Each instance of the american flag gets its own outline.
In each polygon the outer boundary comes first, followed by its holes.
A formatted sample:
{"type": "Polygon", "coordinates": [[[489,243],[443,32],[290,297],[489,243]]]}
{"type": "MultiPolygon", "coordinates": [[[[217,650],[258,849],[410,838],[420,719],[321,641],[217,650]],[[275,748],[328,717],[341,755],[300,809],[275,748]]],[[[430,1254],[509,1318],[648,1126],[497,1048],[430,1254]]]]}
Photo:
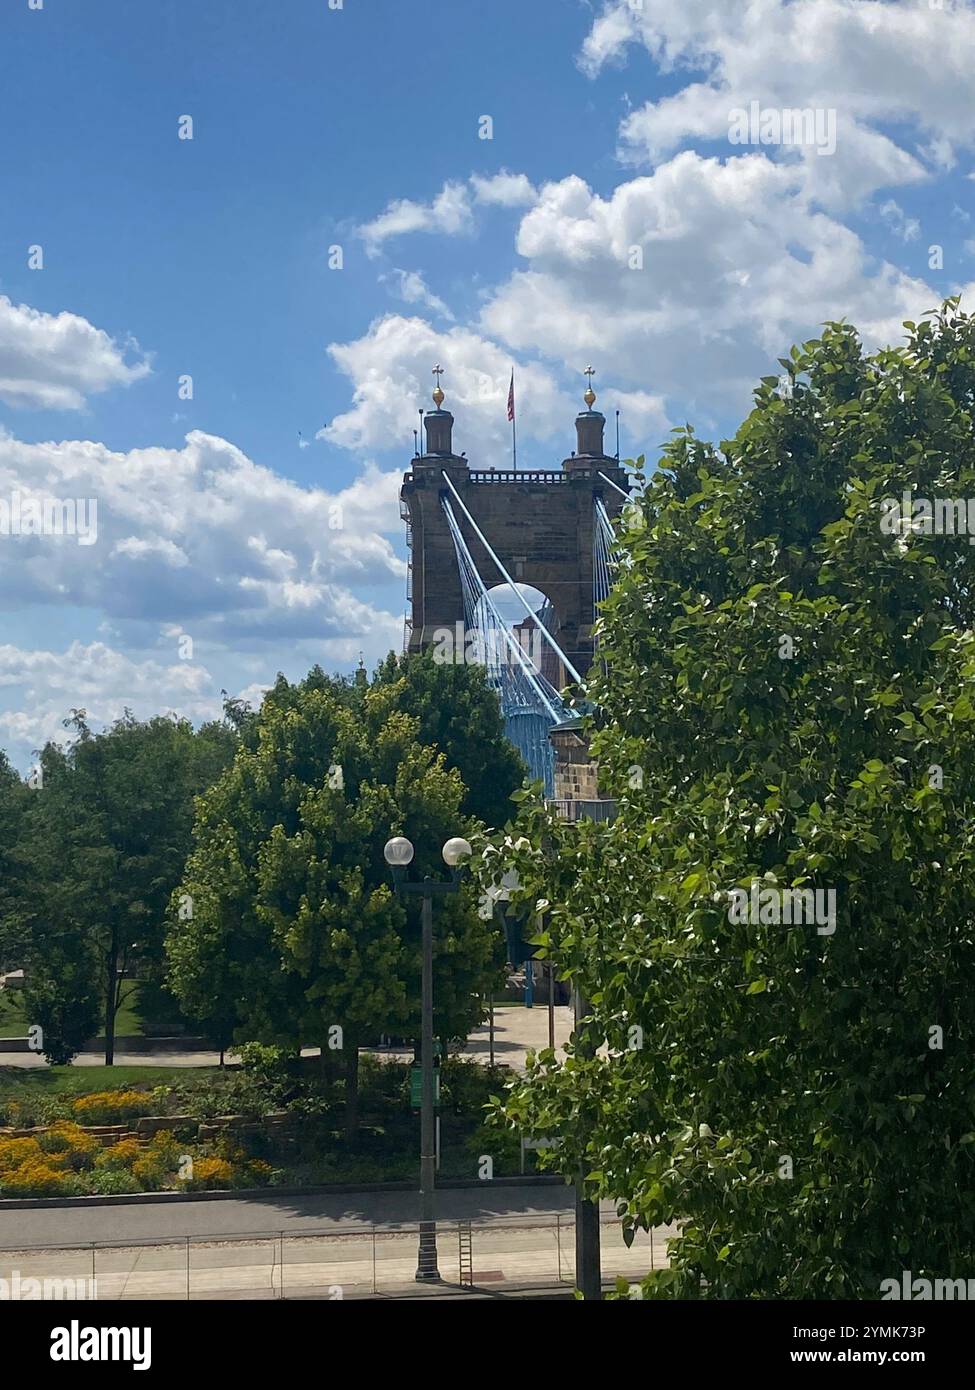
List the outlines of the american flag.
{"type": "Polygon", "coordinates": [[[514,369],[512,369],[507,406],[507,417],[509,422],[513,422],[515,418],[514,369]]]}

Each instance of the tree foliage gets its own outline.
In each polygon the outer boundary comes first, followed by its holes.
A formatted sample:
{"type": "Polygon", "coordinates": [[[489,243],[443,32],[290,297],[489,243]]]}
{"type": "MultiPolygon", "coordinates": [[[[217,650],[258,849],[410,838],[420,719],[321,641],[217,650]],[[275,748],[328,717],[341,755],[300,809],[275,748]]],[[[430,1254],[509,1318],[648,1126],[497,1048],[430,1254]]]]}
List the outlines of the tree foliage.
{"type": "Polygon", "coordinates": [[[161,716],[143,723],[127,713],[103,733],[93,735],[81,714],[71,721],[76,738],[66,750],[50,742],[41,754],[42,786],[32,793],[22,852],[31,890],[21,897],[29,926],[25,1002],[31,1019],[44,1027],[45,1044],[76,1051],[93,1023],[93,1000],[98,999],[106,1041],[106,1064],[113,1058],[115,1018],[132,972],[151,973],[161,968],[166,911],[190,847],[194,795],[212,782],[232,755],[237,741],[227,725],[210,723],[197,731],[186,721],[161,716]]]}
{"type": "Polygon", "coordinates": [[[613,825],[560,826],[529,804],[520,822],[523,848],[482,860],[484,882],[516,865],[526,896],[549,904],[543,943],[592,1002],[587,1040],[608,1046],[593,1059],[576,1047],[563,1066],[544,1052],[507,1101],[508,1122],[564,1137],[558,1163],[570,1174],[584,1164],[592,1192],[617,1198],[631,1226],[681,1222],[668,1270],[647,1280],[647,1292],[669,1297],[876,1297],[889,1276],[968,1277],[975,1257],[975,993],[975,725],[974,550],[968,538],[882,525],[888,498],[975,498],[975,323],[953,303],[908,330],[906,345],[867,356],[851,326],[834,323],[784,361],[789,389],[767,377],[736,437],[717,448],[678,430],[620,542],[619,579],[603,610],[592,749],[620,808],[613,825]],[[730,892],[814,888],[837,893],[835,931],[730,913],[730,892]]]}
{"type": "MultiPolygon", "coordinates": [[[[354,676],[330,674],[316,665],[301,684],[289,687],[292,701],[301,699],[297,691],[315,688],[329,691],[332,697],[354,711],[360,710],[364,694],[373,684],[389,687],[391,707],[417,720],[417,740],[443,754],[448,768],[459,771],[464,790],[461,811],[466,815],[501,829],[512,815],[511,795],[525,781],[526,769],[520,755],[506,737],[497,694],[486,684],[484,667],[474,663],[438,663],[429,652],[403,655],[390,652],[378,667],[370,683],[363,669],[354,676]]],[[[236,700],[227,700],[224,710],[249,747],[257,737],[258,713],[236,700]]],[[[275,694],[279,702],[290,697],[279,683],[275,694]]]]}
{"type": "Polygon", "coordinates": [[[26,872],[23,859],[25,827],[31,793],[13,768],[4,753],[0,750],[0,973],[22,966],[26,945],[26,932],[24,922],[24,899],[27,891],[26,872]]]}
{"type": "Polygon", "coordinates": [[[458,769],[465,789],[463,813],[501,829],[512,814],[511,794],[521,786],[527,773],[521,757],[505,735],[497,694],[485,682],[484,668],[476,664],[440,664],[428,653],[400,656],[390,653],[376,673],[377,682],[395,687],[397,708],[418,719],[418,741],[432,746],[445,755],[448,766],[458,769]]]}
{"type": "MultiPolygon", "coordinates": [[[[412,872],[443,876],[442,844],[465,828],[462,779],[435,750],[418,742],[419,721],[399,709],[400,691],[394,682],[354,690],[316,670],[296,686],[280,677],[247,727],[235,763],[199,802],[194,849],[173,904],[168,946],[172,987],[192,1015],[233,1020],[236,1039],[339,1051],[348,1065],[351,1095],[359,1046],[387,1034],[418,1035],[420,971],[418,911],[395,896],[382,849],[392,835],[407,834],[417,850],[412,872]]],[[[464,1038],[481,1016],[481,997],[495,981],[498,942],[479,919],[469,890],[437,902],[435,929],[435,1028],[443,1039],[464,1038]]]]}

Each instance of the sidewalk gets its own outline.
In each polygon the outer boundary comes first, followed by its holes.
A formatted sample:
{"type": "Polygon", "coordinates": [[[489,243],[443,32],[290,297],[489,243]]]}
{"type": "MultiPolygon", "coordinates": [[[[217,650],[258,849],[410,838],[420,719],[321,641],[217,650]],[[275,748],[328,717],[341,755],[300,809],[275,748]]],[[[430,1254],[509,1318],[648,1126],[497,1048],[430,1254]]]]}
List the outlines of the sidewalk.
{"type": "MultiPolygon", "coordinates": [[[[416,1296],[417,1228],[389,1230],[372,1227],[341,1234],[329,1232],[305,1236],[274,1234],[227,1239],[200,1237],[179,1242],[171,1238],[141,1245],[105,1245],[42,1250],[0,1251],[0,1278],[84,1281],[88,1296],[103,1300],[314,1297],[339,1300],[377,1296],[416,1296]]],[[[471,1223],[471,1263],[465,1266],[458,1222],[438,1222],[438,1263],[446,1294],[467,1285],[503,1293],[523,1289],[571,1289],[574,1282],[574,1222],[571,1216],[471,1223]]],[[[602,1266],[605,1281],[621,1276],[633,1281],[666,1264],[665,1230],[642,1236],[627,1250],[614,1217],[604,1215],[601,1224],[602,1266]]]]}
{"type": "MultiPolygon", "coordinates": [[[[526,1052],[548,1047],[548,1010],[544,1003],[531,1008],[499,1004],[495,1010],[495,1061],[524,1071],[526,1052]]],[[[115,1065],[125,1066],[194,1067],[219,1066],[219,1053],[207,1051],[174,1053],[152,1051],[135,1054],[116,1054],[115,1065]]],[[[489,1029],[486,1023],[473,1032],[461,1056],[485,1064],[490,1060],[489,1029]]],[[[37,1053],[5,1052],[0,1038],[0,1066],[27,1067],[47,1066],[45,1058],[37,1053]]],[[[563,1048],[572,1030],[572,1010],[567,1006],[556,1006],[554,1011],[556,1048],[563,1048]]],[[[101,1066],[105,1061],[100,1053],[79,1053],[73,1061],[75,1066],[101,1066]]],[[[407,1060],[413,1057],[412,1050],[362,1049],[373,1054],[407,1060]]],[[[304,1049],[304,1055],[317,1055],[317,1049],[304,1049]]],[[[236,1054],[227,1053],[228,1060],[236,1060],[236,1054]]]]}

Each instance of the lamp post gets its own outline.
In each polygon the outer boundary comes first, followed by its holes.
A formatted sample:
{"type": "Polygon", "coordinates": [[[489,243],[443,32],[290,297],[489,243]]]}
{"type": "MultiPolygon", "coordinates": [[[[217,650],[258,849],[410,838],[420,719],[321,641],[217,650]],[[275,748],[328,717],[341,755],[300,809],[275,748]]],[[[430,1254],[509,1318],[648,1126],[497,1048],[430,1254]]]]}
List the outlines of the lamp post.
{"type": "Polygon", "coordinates": [[[406,837],[393,837],[385,845],[384,856],[392,871],[395,891],[400,895],[420,894],[422,899],[421,1110],[420,1183],[421,1211],[416,1282],[435,1282],[440,1280],[437,1257],[435,1190],[436,1149],[434,1103],[433,1006],[433,896],[459,892],[462,863],[473,853],[470,844],[461,837],[450,838],[443,846],[442,856],[452,874],[449,881],[435,880],[428,875],[420,882],[408,882],[407,870],[414,857],[414,847],[406,837]]]}
{"type": "MultiPolygon", "coordinates": [[[[601,1244],[599,1202],[585,1197],[585,1169],[581,1168],[576,1178],[575,1227],[576,1282],[583,1299],[600,1301],[602,1297],[601,1244]]],[[[574,990],[574,1034],[577,1052],[581,1057],[592,1058],[596,1052],[589,1030],[583,1021],[591,1012],[591,1006],[577,984],[574,990]]]]}

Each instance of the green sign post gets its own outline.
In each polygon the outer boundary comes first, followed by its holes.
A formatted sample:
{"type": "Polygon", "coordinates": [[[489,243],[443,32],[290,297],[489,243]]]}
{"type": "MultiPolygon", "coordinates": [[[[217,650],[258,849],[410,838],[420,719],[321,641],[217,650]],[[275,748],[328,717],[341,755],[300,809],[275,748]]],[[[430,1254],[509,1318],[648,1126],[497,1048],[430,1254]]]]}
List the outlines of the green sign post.
{"type": "MultiPolygon", "coordinates": [[[[418,1064],[412,1064],[410,1071],[410,1102],[412,1110],[420,1110],[422,1103],[422,1067],[418,1064]]],[[[434,1104],[438,1109],[440,1105],[440,1067],[434,1067],[434,1104]]]]}

